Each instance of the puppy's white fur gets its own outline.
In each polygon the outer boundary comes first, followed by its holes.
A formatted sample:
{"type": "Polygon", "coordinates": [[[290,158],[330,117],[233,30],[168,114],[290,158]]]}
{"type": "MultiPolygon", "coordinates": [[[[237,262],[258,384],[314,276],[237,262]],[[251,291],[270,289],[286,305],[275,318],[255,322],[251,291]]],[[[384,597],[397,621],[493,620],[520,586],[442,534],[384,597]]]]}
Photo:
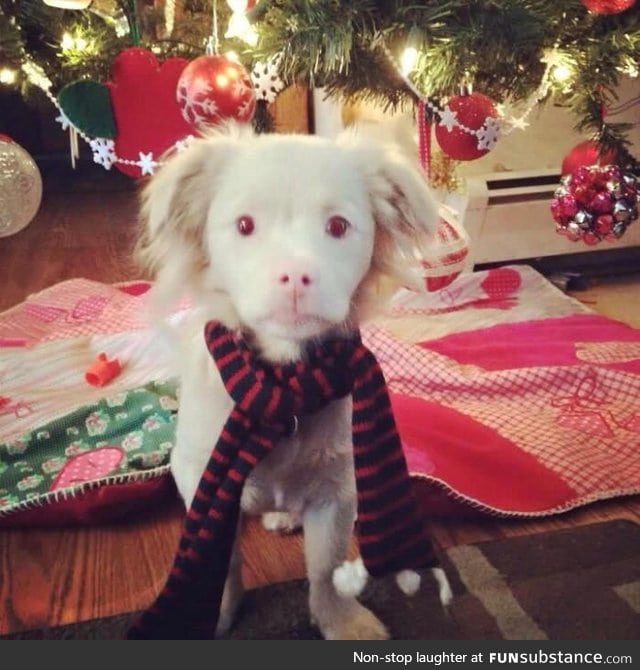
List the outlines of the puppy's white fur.
{"type": "MultiPolygon", "coordinates": [[[[300,358],[307,340],[354,329],[379,300],[379,279],[386,275],[406,285],[418,282],[414,251],[417,243],[427,242],[437,224],[437,206],[416,167],[408,163],[399,150],[350,133],[334,141],[299,135],[255,135],[240,127],[230,126],[207,138],[194,140],[186,151],[170,159],[144,189],[142,210],[145,226],[139,249],[141,258],[154,272],[156,301],[165,308],[186,292],[194,305],[190,319],[179,326],[180,405],[175,446],[171,456],[172,472],[183,500],[189,506],[211,450],[233,405],[203,342],[205,321],[217,318],[230,328],[242,330],[267,362],[284,362],[300,358]],[[348,222],[344,236],[332,235],[327,222],[338,215],[348,222]],[[250,216],[255,227],[250,235],[240,234],[238,220],[250,216]]],[[[356,514],[349,399],[343,399],[300,421],[298,434],[281,442],[253,472],[244,489],[241,506],[244,513],[286,512],[302,520],[310,595],[310,615],[327,639],[385,639],[386,627],[354,598],[336,592],[332,571],[344,561],[356,514]]],[[[224,633],[231,623],[242,593],[238,551],[234,551],[217,632],[224,633]]]]}

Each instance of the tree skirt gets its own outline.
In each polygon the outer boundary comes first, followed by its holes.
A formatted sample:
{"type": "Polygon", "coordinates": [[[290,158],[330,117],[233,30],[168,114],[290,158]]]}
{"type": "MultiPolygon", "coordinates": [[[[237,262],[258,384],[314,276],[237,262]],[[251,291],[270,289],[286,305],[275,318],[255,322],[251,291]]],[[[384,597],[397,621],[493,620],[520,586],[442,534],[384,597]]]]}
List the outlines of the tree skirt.
{"type": "Polygon", "coordinates": [[[166,342],[147,327],[149,284],[144,282],[113,286],[85,280],[71,280],[51,287],[0,315],[0,525],[61,525],[110,521],[146,510],[172,491],[168,461],[174,440],[177,399],[166,342]],[[105,386],[91,386],[84,376],[101,351],[122,364],[122,372],[105,386]]]}
{"type": "MultiPolygon", "coordinates": [[[[363,339],[379,358],[386,376],[410,471],[419,480],[425,514],[483,512],[506,516],[536,516],[552,514],[601,499],[640,491],[640,415],[636,401],[640,394],[640,331],[592,313],[526,266],[514,266],[463,275],[439,292],[423,294],[400,291],[393,300],[391,313],[363,329],[363,339]]],[[[32,296],[0,316],[0,524],[92,522],[116,512],[122,495],[143,502],[147,496],[165,492],[177,401],[171,363],[171,341],[147,327],[148,282],[111,286],[85,280],[69,280],[32,296]],[[83,375],[101,351],[121,362],[122,372],[101,388],[88,384],[83,375]]],[[[189,315],[189,305],[180,305],[169,319],[176,324],[189,315]]]]}
{"type": "MultiPolygon", "coordinates": [[[[628,521],[614,521],[565,530],[454,547],[443,554],[443,565],[452,583],[454,599],[446,612],[440,604],[435,583],[428,574],[423,574],[420,590],[412,598],[402,594],[392,578],[370,580],[361,600],[380,616],[395,639],[420,640],[547,640],[635,640],[640,632],[640,527],[628,521]]],[[[229,638],[241,640],[305,640],[320,639],[317,629],[310,624],[307,606],[307,584],[304,579],[264,587],[247,593],[229,638]]],[[[16,639],[121,639],[136,614],[132,613],[49,629],[17,633],[8,637],[16,639]]]]}
{"type": "Polygon", "coordinates": [[[366,343],[377,353],[388,382],[410,472],[473,507],[502,515],[529,516],[553,514],[597,500],[640,492],[640,331],[598,315],[579,314],[493,326],[408,345],[382,331],[367,330],[366,343]]]}

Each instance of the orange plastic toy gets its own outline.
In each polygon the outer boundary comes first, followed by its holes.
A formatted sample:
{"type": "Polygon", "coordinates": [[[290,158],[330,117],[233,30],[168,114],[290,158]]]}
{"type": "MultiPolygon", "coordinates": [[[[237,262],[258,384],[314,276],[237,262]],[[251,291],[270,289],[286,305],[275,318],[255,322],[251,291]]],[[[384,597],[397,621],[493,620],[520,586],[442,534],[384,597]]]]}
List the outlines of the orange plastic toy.
{"type": "Polygon", "coordinates": [[[121,366],[118,359],[108,360],[106,353],[100,353],[90,367],[85,371],[85,379],[91,386],[102,386],[106,384],[119,374],[121,370],[121,366]]]}

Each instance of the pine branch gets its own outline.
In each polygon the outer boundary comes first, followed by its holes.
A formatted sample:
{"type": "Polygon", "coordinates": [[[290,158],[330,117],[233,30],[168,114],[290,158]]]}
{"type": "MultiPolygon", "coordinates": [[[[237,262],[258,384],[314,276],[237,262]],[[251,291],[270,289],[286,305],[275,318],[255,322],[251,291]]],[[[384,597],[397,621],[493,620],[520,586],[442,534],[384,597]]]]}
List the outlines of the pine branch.
{"type": "Polygon", "coordinates": [[[400,0],[337,3],[329,0],[263,0],[257,13],[261,17],[258,26],[261,36],[261,57],[269,57],[284,50],[282,72],[289,81],[297,80],[310,85],[325,86],[333,97],[375,101],[386,107],[396,107],[412,100],[412,95],[389,64],[385,49],[399,56],[411,34],[416,40],[420,55],[416,69],[411,76],[416,88],[430,98],[445,98],[456,93],[462,84],[469,84],[499,102],[525,101],[538,92],[545,69],[543,58],[549,50],[560,49],[575,63],[578,74],[569,97],[559,85],[551,91],[553,97],[567,103],[577,116],[579,128],[593,131],[600,142],[613,145],[621,156],[628,154],[627,128],[603,123],[597,101],[606,91],[608,97],[617,85],[625,62],[638,63],[640,59],[640,11],[636,8],[618,15],[601,15],[588,12],[580,0],[557,2],[549,0],[427,0],[423,2],[400,0]]]}
{"type": "Polygon", "coordinates": [[[19,26],[13,21],[9,17],[5,12],[4,5],[0,5],[0,64],[7,66],[18,67],[24,58],[25,52],[23,37],[19,26]]]}
{"type": "MultiPolygon", "coordinates": [[[[280,74],[287,82],[326,87],[331,97],[375,102],[388,109],[413,104],[415,96],[399,75],[387,53],[399,58],[411,35],[420,54],[411,78],[417,90],[434,100],[445,100],[466,83],[498,102],[518,103],[538,94],[545,67],[543,57],[557,48],[575,65],[576,75],[568,94],[561,85],[551,87],[548,98],[573,110],[578,129],[598,139],[603,149],[613,147],[624,162],[630,164],[628,127],[603,120],[603,107],[611,106],[625,66],[640,62],[640,1],[631,9],[617,15],[602,15],[588,12],[580,0],[292,0],[259,0],[248,16],[261,36],[258,48],[253,50],[238,40],[221,39],[220,50],[235,49],[246,65],[281,54],[280,74]]],[[[150,10],[137,0],[114,0],[127,12],[132,34],[120,40],[92,12],[70,12],[52,8],[37,0],[0,0],[0,61],[16,65],[28,55],[45,69],[57,88],[82,75],[106,80],[117,51],[136,42],[139,27],[141,45],[155,49],[160,59],[174,54],[192,58],[204,52],[204,43],[212,28],[212,0],[181,0],[181,17],[170,39],[163,39],[163,16],[157,9],[150,10]],[[84,21],[101,46],[92,56],[81,58],[63,54],[58,43],[64,30],[71,30],[80,21],[84,21]]],[[[219,26],[225,26],[231,13],[226,2],[217,1],[219,26]]]]}

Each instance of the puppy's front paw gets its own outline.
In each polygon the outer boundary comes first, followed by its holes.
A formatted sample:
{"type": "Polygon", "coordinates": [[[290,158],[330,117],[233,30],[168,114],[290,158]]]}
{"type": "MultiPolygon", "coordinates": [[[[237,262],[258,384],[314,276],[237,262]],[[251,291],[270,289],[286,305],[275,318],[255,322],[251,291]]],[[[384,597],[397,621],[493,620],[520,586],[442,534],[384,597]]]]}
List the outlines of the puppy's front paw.
{"type": "Polygon", "coordinates": [[[300,516],[286,512],[269,512],[262,515],[262,524],[264,528],[270,531],[275,531],[286,534],[296,533],[302,527],[302,522],[300,516]]]}
{"type": "Polygon", "coordinates": [[[390,638],[389,633],[383,623],[368,609],[356,602],[349,616],[347,617],[339,628],[329,626],[322,630],[325,639],[330,640],[386,640],[390,638]]]}

